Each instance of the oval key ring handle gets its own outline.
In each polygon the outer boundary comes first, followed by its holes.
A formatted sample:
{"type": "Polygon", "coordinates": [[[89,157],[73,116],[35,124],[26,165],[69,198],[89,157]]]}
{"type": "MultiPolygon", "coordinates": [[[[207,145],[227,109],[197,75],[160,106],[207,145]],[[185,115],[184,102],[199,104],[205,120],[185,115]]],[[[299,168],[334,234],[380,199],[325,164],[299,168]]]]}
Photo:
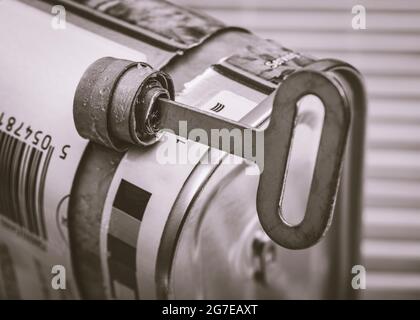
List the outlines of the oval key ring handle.
{"type": "Polygon", "coordinates": [[[308,69],[303,69],[291,75],[282,83],[275,94],[270,122],[264,133],[264,169],[261,174],[257,194],[257,209],[260,222],[263,228],[273,241],[282,246],[291,249],[302,249],[310,247],[319,241],[325,234],[331,224],[343,160],[351,118],[350,108],[345,92],[337,80],[326,73],[308,69]],[[322,101],[325,110],[323,126],[309,195],[304,218],[300,224],[293,226],[287,223],[279,210],[282,206],[290,149],[292,142],[297,110],[297,103],[301,97],[311,94],[315,95],[322,101]]]}

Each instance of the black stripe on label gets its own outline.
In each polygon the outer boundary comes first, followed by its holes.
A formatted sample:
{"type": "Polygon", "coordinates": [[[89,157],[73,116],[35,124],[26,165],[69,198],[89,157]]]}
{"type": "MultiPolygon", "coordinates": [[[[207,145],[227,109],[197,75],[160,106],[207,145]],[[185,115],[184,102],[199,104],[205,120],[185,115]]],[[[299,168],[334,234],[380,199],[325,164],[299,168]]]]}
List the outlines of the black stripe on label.
{"type": "MultiPolygon", "coordinates": [[[[123,284],[127,287],[132,289],[137,295],[136,282],[136,248],[130,246],[124,242],[113,236],[108,233],[108,255],[109,253],[108,262],[109,270],[111,281],[111,285],[115,280],[123,284]]],[[[115,291],[114,294],[115,297],[115,291]]]]}
{"type": "Polygon", "coordinates": [[[140,188],[123,179],[122,179],[116,195],[114,201],[113,206],[126,213],[136,219],[141,221],[148,203],[151,196],[151,193],[140,188]]]}

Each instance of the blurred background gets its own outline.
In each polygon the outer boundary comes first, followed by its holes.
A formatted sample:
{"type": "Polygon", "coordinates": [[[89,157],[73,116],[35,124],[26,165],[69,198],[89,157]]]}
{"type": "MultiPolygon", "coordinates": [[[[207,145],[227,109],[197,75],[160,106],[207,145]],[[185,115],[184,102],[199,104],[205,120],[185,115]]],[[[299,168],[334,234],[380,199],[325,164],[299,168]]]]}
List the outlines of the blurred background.
{"type": "Polygon", "coordinates": [[[361,290],[361,298],[420,298],[420,1],[401,0],[397,1],[332,1],[320,1],[300,0],[291,1],[273,0],[214,0],[210,1],[172,0],[173,2],[206,12],[228,24],[244,26],[262,37],[274,39],[284,45],[297,51],[309,53],[319,58],[338,58],[350,63],[359,69],[364,76],[368,95],[367,153],[366,157],[362,254],[367,273],[367,290],[361,290]],[[366,30],[356,30],[352,29],[352,7],[358,3],[366,7],[366,30]]]}

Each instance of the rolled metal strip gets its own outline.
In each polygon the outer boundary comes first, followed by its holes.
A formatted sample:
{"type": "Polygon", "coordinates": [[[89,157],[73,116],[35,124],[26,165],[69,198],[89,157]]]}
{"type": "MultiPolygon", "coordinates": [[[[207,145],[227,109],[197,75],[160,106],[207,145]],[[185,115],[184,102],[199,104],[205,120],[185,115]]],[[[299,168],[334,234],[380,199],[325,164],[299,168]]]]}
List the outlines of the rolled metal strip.
{"type": "Polygon", "coordinates": [[[106,57],[98,60],[89,67],[82,77],[76,90],[74,101],[74,117],[76,128],[81,136],[105,146],[121,152],[126,151],[130,144],[145,146],[155,143],[159,139],[158,116],[157,111],[154,107],[157,97],[174,98],[174,88],[172,80],[166,73],[155,70],[148,64],[106,57]]]}
{"type": "Polygon", "coordinates": [[[73,108],[73,113],[76,129],[81,136],[90,140],[119,151],[123,151],[127,149],[128,145],[112,136],[109,131],[108,118],[110,106],[115,87],[119,80],[128,69],[137,64],[131,61],[112,58],[113,57],[105,57],[94,62],[84,73],[77,87],[74,99],[73,108]]]}
{"type": "Polygon", "coordinates": [[[127,143],[144,146],[153,144],[159,139],[158,116],[155,110],[154,104],[157,98],[161,96],[170,99],[174,99],[174,88],[171,78],[166,74],[160,71],[155,70],[149,65],[145,63],[138,63],[137,66],[130,69],[121,78],[116,86],[110,110],[110,128],[112,135],[127,143]]]}

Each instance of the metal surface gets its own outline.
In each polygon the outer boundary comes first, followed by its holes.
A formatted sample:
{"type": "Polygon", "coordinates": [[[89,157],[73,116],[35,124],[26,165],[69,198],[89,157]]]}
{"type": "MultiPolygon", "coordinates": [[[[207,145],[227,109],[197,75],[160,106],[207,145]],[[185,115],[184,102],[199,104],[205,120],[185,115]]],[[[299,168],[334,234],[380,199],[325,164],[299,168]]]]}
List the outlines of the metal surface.
{"type": "MultiPolygon", "coordinates": [[[[171,230],[179,213],[175,211],[168,221],[168,233],[164,235],[160,255],[157,278],[159,298],[178,299],[317,299],[324,297],[325,287],[329,285],[330,261],[325,240],[306,250],[288,250],[278,245],[267,236],[259,223],[256,208],[255,197],[258,185],[258,176],[245,175],[245,170],[249,165],[245,161],[240,165],[233,165],[224,160],[219,167],[209,178],[205,185],[188,205],[184,215],[181,228],[176,229],[176,241],[172,242],[177,247],[173,252],[167,251],[163,244],[170,244],[171,230]],[[171,257],[171,264],[169,270],[165,262],[171,257]],[[233,194],[240,194],[239,198],[233,194]]],[[[174,229],[171,236],[175,236],[174,229]]]]}
{"type": "Polygon", "coordinates": [[[74,115],[76,128],[81,136],[90,139],[110,148],[118,150],[123,150],[127,148],[127,144],[114,139],[114,136],[109,131],[108,114],[115,87],[118,81],[127,70],[137,64],[133,62],[124,60],[118,60],[108,57],[97,60],[99,61],[89,67],[82,77],[76,90],[74,102],[74,115]]]}

